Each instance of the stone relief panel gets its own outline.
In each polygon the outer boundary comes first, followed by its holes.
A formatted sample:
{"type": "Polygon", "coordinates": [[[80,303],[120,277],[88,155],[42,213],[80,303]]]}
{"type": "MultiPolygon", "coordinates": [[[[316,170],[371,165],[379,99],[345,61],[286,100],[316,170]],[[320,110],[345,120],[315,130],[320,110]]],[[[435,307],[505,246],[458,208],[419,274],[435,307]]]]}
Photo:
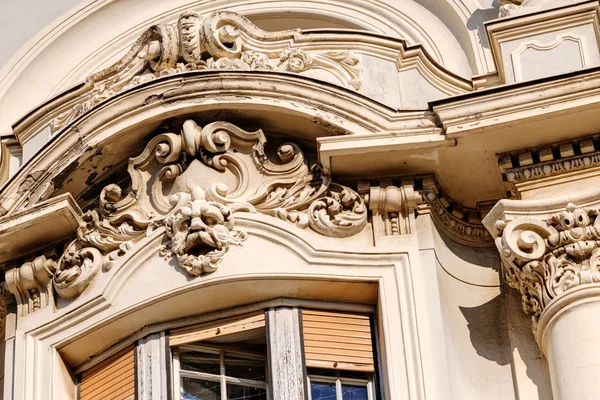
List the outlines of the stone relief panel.
{"type": "Polygon", "coordinates": [[[515,79],[517,81],[530,80],[550,75],[556,75],[584,68],[587,66],[585,58],[585,51],[587,47],[585,42],[585,38],[577,35],[557,35],[553,41],[549,42],[543,42],[536,40],[522,43],[519,47],[511,53],[511,58],[515,79]],[[544,65],[544,72],[540,67],[544,65]]]}
{"type": "Polygon", "coordinates": [[[84,98],[70,109],[52,120],[51,125],[54,132],[103,101],[122,91],[158,78],[188,71],[203,70],[250,70],[313,74],[315,70],[325,71],[325,75],[318,75],[322,80],[326,76],[342,86],[357,91],[361,86],[361,69],[358,56],[348,51],[325,50],[311,51],[290,47],[301,31],[295,30],[267,32],[260,29],[243,16],[232,12],[223,11],[213,13],[203,18],[195,12],[183,12],[175,24],[159,24],[151,27],[139,37],[126,55],[113,65],[89,77],[86,83],[89,91],[84,98]]]}
{"type": "Polygon", "coordinates": [[[6,272],[7,289],[16,296],[25,315],[47,305],[53,291],[62,298],[71,299],[82,293],[99,273],[110,270],[120,258],[138,242],[151,235],[164,235],[163,257],[176,259],[180,266],[193,277],[215,271],[232,246],[242,246],[247,234],[236,227],[235,214],[241,211],[268,215],[331,237],[348,237],[361,232],[367,224],[367,206],[363,198],[351,188],[333,183],[330,176],[322,172],[317,165],[309,166],[304,154],[295,143],[283,143],[276,151],[276,160],[267,152],[265,135],[262,131],[248,132],[228,122],[219,121],[200,127],[192,120],[186,120],[179,133],[163,133],[154,137],[138,157],[130,159],[128,170],[132,181],[132,188],[126,195],[117,184],[110,184],[103,189],[96,207],[82,214],[74,240],[67,244],[61,256],[54,259],[42,256],[6,272]]]}

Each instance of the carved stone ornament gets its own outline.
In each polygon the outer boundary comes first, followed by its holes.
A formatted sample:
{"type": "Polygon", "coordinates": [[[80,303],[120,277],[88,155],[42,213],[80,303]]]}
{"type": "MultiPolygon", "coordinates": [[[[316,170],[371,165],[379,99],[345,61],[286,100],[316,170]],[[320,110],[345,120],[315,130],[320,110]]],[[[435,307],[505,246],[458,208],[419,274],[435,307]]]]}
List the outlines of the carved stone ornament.
{"type": "Polygon", "coordinates": [[[234,218],[233,213],[238,210],[250,211],[251,206],[227,206],[215,201],[207,201],[205,192],[199,187],[193,187],[191,196],[186,193],[182,193],[172,196],[171,200],[174,210],[165,220],[168,235],[171,239],[171,245],[163,251],[165,255],[174,255],[180,264],[190,275],[195,276],[215,271],[231,245],[240,246],[247,236],[245,232],[234,229],[234,218]]]}
{"type": "Polygon", "coordinates": [[[244,17],[232,12],[221,11],[210,14],[205,18],[194,12],[185,12],[180,15],[177,24],[162,23],[151,27],[139,37],[127,54],[112,66],[89,77],[86,82],[87,93],[80,102],[53,120],[51,124],[54,131],[61,128],[103,101],[127,89],[160,77],[191,71],[204,70],[255,70],[297,73],[320,69],[326,71],[334,79],[335,83],[357,91],[361,87],[359,58],[350,52],[321,50],[310,51],[290,47],[301,34],[298,30],[267,32],[260,29],[244,17]]]}
{"type": "Polygon", "coordinates": [[[503,17],[510,16],[514,14],[522,8],[527,7],[542,6],[542,7],[547,5],[550,6],[554,3],[558,4],[563,3],[574,2],[571,0],[508,0],[500,0],[501,5],[499,11],[499,17],[503,17]]]}
{"type": "Polygon", "coordinates": [[[56,270],[56,263],[44,256],[40,256],[29,262],[24,263],[20,268],[15,268],[10,270],[5,273],[5,288],[16,297],[17,302],[20,306],[20,314],[24,315],[37,310],[50,304],[52,296],[50,283],[56,270]]]}
{"type": "Polygon", "coordinates": [[[570,203],[565,210],[545,220],[529,217],[520,217],[509,222],[497,221],[496,226],[500,235],[496,241],[505,269],[506,279],[509,285],[520,292],[524,311],[532,315],[534,334],[537,330],[537,322],[548,304],[554,299],[577,286],[596,282],[600,282],[600,221],[598,209],[578,208],[570,203]]]}
{"type": "Polygon", "coordinates": [[[214,122],[200,128],[192,119],[183,123],[181,133],[165,133],[155,136],[138,157],[130,159],[128,171],[132,179],[132,188],[125,196],[119,186],[111,183],[102,190],[97,208],[83,214],[74,240],[67,245],[57,261],[40,257],[6,273],[7,288],[20,299],[18,304],[27,304],[25,314],[47,305],[51,294],[49,282],[60,297],[70,299],[82,293],[100,272],[110,270],[120,258],[139,241],[161,230],[166,237],[161,255],[174,258],[192,277],[215,271],[231,247],[242,245],[248,234],[235,228],[235,213],[242,211],[266,214],[328,236],[345,237],[361,232],[367,223],[367,208],[362,198],[352,189],[331,182],[331,178],[315,166],[309,168],[302,152],[297,145],[290,143],[282,144],[277,151],[277,162],[268,157],[265,147],[266,139],[262,131],[248,132],[228,122],[214,122]]]}
{"type": "Polygon", "coordinates": [[[422,185],[423,189],[419,191],[422,197],[422,202],[428,205],[431,210],[432,217],[449,237],[462,244],[475,247],[493,247],[494,244],[491,236],[485,227],[481,224],[482,216],[482,212],[478,209],[467,208],[452,200],[447,194],[443,192],[440,186],[433,177],[425,177],[422,181],[422,185]]]}

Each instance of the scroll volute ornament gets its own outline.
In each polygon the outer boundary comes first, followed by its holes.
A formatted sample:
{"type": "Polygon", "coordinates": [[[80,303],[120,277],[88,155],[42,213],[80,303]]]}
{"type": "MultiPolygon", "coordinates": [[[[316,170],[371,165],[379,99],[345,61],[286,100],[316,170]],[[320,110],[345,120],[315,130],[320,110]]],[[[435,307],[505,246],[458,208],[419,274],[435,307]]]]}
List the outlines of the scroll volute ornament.
{"type": "Polygon", "coordinates": [[[545,220],[532,217],[519,217],[507,223],[500,221],[496,225],[501,235],[496,240],[505,269],[505,275],[509,286],[520,291],[524,311],[533,315],[533,331],[537,331],[537,322],[547,306],[551,301],[571,289],[584,284],[600,282],[600,220],[597,209],[578,208],[570,203],[565,210],[545,220]]]}
{"type": "MultiPolygon", "coordinates": [[[[317,166],[309,167],[300,148],[291,142],[279,146],[276,161],[267,156],[265,136],[262,131],[248,132],[228,122],[219,121],[200,127],[192,120],[186,120],[179,133],[162,133],[153,138],[138,157],[130,159],[128,170],[132,179],[132,189],[126,194],[114,183],[102,189],[98,208],[86,212],[80,220],[76,238],[68,244],[57,262],[50,260],[52,269],[43,275],[52,280],[54,289],[60,297],[70,299],[82,293],[100,272],[110,270],[122,256],[138,242],[160,230],[167,236],[161,254],[176,259],[181,267],[194,277],[216,270],[232,246],[241,246],[248,234],[235,228],[235,213],[242,211],[269,215],[331,237],[346,237],[362,231],[367,221],[367,210],[362,198],[353,189],[332,183],[329,175],[322,173],[317,166]]],[[[30,296],[30,278],[10,291],[30,296]]],[[[19,274],[30,270],[21,268],[19,274]]]]}
{"type": "Polygon", "coordinates": [[[82,92],[81,101],[55,118],[51,124],[55,132],[103,101],[123,91],[160,77],[191,71],[224,70],[250,70],[273,71],[299,74],[311,70],[326,70],[327,80],[352,90],[359,90],[361,86],[361,70],[358,56],[349,51],[322,50],[322,46],[312,45],[297,29],[272,32],[263,31],[246,18],[236,13],[225,11],[214,12],[204,18],[195,12],[185,11],[174,24],[161,23],[150,27],[134,43],[128,53],[113,65],[88,77],[82,92]]]}
{"type": "Polygon", "coordinates": [[[139,157],[132,159],[129,169],[140,206],[145,209],[152,208],[164,215],[173,212],[173,203],[169,196],[176,193],[174,188],[199,186],[203,188],[205,201],[218,203],[229,207],[233,210],[242,210],[270,215],[293,223],[302,228],[309,227],[322,234],[335,237],[351,236],[361,231],[366,224],[367,210],[362,198],[352,189],[332,183],[330,176],[321,172],[317,166],[309,168],[302,152],[298,146],[292,143],[286,143],[280,146],[277,152],[278,161],[271,160],[265,151],[266,139],[262,131],[248,132],[228,122],[217,121],[200,128],[193,120],[186,120],[182,127],[181,134],[165,133],[154,138],[139,157]]]}

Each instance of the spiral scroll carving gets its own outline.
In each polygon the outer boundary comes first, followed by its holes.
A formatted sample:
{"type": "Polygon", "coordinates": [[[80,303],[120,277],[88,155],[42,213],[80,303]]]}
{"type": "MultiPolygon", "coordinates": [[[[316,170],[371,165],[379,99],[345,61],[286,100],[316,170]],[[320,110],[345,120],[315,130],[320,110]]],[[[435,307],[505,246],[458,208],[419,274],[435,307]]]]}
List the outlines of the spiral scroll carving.
{"type": "Polygon", "coordinates": [[[534,332],[537,331],[537,322],[548,304],[555,298],[580,285],[600,282],[600,224],[599,211],[595,209],[578,208],[573,204],[569,204],[565,210],[545,220],[528,217],[517,218],[507,223],[501,221],[496,225],[501,234],[496,241],[505,269],[505,275],[508,285],[520,292],[524,311],[532,315],[534,332]]]}
{"type": "Polygon", "coordinates": [[[175,24],[162,23],[149,27],[118,62],[102,71],[87,77],[86,91],[81,101],[55,118],[51,124],[55,131],[60,129],[105,100],[133,87],[161,77],[193,71],[216,70],[269,71],[301,74],[310,70],[324,70],[336,83],[353,90],[360,90],[362,72],[358,56],[349,51],[306,50],[299,48],[292,48],[291,44],[300,33],[296,30],[269,32],[263,31],[246,18],[233,12],[222,11],[209,14],[204,18],[196,12],[186,11],[181,14],[175,24]]]}

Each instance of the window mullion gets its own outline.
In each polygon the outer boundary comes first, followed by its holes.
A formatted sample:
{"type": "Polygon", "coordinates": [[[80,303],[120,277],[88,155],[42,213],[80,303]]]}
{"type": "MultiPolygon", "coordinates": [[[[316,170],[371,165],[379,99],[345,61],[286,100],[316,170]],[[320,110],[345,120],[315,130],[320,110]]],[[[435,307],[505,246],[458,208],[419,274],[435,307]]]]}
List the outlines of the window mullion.
{"type": "Polygon", "coordinates": [[[305,400],[305,380],[303,361],[300,321],[300,314],[298,308],[281,307],[267,310],[267,333],[269,372],[270,370],[269,388],[272,395],[271,400],[305,400]]]}
{"type": "Polygon", "coordinates": [[[221,385],[221,400],[227,400],[227,392],[226,377],[225,358],[225,354],[223,350],[221,350],[220,353],[220,363],[221,385]]]}
{"type": "Polygon", "coordinates": [[[181,397],[180,392],[180,386],[182,385],[180,373],[179,351],[173,351],[173,358],[172,356],[173,364],[173,399],[178,399],[181,397]]]}
{"type": "Polygon", "coordinates": [[[367,390],[368,400],[374,400],[375,398],[374,390],[374,386],[372,382],[370,380],[367,384],[367,390]]]}
{"type": "Polygon", "coordinates": [[[343,400],[342,391],[342,384],[340,379],[338,378],[336,381],[336,394],[337,400],[343,400]]]}

